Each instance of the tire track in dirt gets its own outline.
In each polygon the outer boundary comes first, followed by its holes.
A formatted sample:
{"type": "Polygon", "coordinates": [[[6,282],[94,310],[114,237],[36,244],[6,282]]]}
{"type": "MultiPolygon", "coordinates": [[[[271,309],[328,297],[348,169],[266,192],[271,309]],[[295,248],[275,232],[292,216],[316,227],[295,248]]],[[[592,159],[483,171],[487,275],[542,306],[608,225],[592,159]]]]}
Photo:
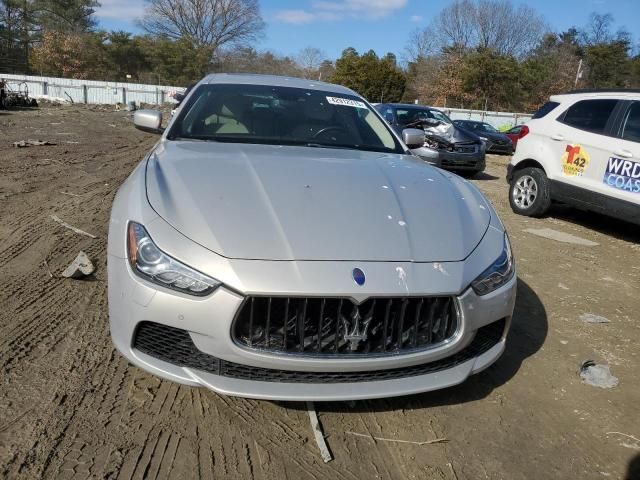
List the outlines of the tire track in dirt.
{"type": "MultiPolygon", "coordinates": [[[[28,476],[32,474],[39,475],[58,459],[61,451],[59,447],[64,439],[72,419],[79,411],[86,398],[93,398],[93,386],[85,380],[91,377],[90,372],[98,371],[104,363],[100,361],[104,356],[104,349],[95,344],[97,317],[102,314],[98,313],[83,321],[78,321],[65,342],[60,345],[56,364],[47,365],[51,372],[58,372],[63,375],[55,377],[51,383],[49,392],[50,400],[46,400],[40,410],[47,415],[42,418],[30,437],[25,440],[35,459],[29,456],[19,459],[17,473],[28,476]]],[[[104,291],[99,291],[94,294],[93,299],[98,307],[104,308],[106,304],[106,296],[104,291]]]]}

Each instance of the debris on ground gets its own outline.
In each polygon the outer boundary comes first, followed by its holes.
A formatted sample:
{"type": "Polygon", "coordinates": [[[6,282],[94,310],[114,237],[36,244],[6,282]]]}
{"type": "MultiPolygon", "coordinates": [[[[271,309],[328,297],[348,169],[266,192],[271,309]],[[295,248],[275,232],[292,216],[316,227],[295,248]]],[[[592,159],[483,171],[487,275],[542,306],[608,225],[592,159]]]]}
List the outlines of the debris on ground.
{"type": "Polygon", "coordinates": [[[627,439],[631,439],[634,443],[628,443],[626,440],[619,444],[624,447],[636,450],[640,450],[640,439],[632,435],[627,434],[622,432],[612,431],[614,432],[606,432],[607,436],[611,435],[615,435],[620,436],[627,439]]]}
{"type": "Polygon", "coordinates": [[[454,468],[452,463],[450,462],[446,464],[448,465],[455,480],[459,480],[457,479],[459,478],[454,468]]]}
{"type": "Polygon", "coordinates": [[[84,251],[80,251],[76,257],[62,273],[62,276],[66,278],[82,278],[92,274],[94,272],[95,268],[93,264],[84,251]]]}
{"type": "Polygon", "coordinates": [[[54,277],[53,273],[52,273],[50,268],[46,259],[43,262],[43,264],[45,267],[50,278],[52,278],[54,277]]]}
{"type": "Polygon", "coordinates": [[[47,141],[34,140],[30,139],[25,141],[25,140],[14,142],[13,141],[13,146],[17,148],[23,148],[33,146],[55,145],[57,144],[55,143],[47,141]]]}
{"type": "Polygon", "coordinates": [[[580,320],[581,320],[587,323],[599,324],[603,324],[610,323],[609,319],[605,317],[589,313],[584,313],[579,316],[580,320]]]}
{"type": "Polygon", "coordinates": [[[333,458],[331,453],[329,450],[325,440],[317,414],[314,403],[312,402],[307,402],[307,409],[309,416],[312,428],[316,442],[320,450],[322,459],[326,463],[330,462],[333,458]]]}
{"type": "Polygon", "coordinates": [[[537,229],[532,229],[531,228],[523,230],[525,232],[545,238],[565,243],[586,246],[596,246],[600,244],[574,235],[549,228],[537,229]]]}
{"type": "Polygon", "coordinates": [[[48,95],[34,95],[33,97],[38,99],[42,101],[50,103],[52,105],[59,105],[67,104],[69,103],[67,99],[61,97],[57,97],[48,95]]]}
{"type": "Polygon", "coordinates": [[[444,438],[440,438],[432,440],[424,441],[413,441],[407,440],[386,438],[378,437],[368,434],[359,433],[350,431],[346,431],[345,433],[355,436],[362,437],[370,439],[374,441],[380,441],[412,444],[421,446],[423,445],[427,445],[443,443],[447,443],[448,439],[444,438]]]}
{"type": "Polygon", "coordinates": [[[579,373],[584,382],[592,386],[605,389],[609,389],[617,386],[619,382],[618,378],[611,374],[610,367],[607,365],[597,364],[591,360],[586,360],[580,367],[579,373]]]}
{"type": "Polygon", "coordinates": [[[96,236],[89,233],[71,225],[65,222],[61,219],[55,215],[51,215],[50,217],[55,221],[65,227],[75,232],[76,233],[87,236],[93,239],[97,238],[96,236]]]}

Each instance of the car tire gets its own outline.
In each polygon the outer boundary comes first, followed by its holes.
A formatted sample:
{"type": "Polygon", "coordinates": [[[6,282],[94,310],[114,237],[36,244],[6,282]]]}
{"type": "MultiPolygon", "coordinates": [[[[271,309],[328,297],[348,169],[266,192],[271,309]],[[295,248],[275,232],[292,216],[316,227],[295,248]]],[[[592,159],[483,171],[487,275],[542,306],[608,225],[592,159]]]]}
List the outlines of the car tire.
{"type": "Polygon", "coordinates": [[[509,195],[509,202],[512,209],[515,213],[526,216],[537,217],[544,215],[548,210],[551,204],[550,183],[544,171],[539,168],[528,167],[514,172],[510,182],[509,195]]]}

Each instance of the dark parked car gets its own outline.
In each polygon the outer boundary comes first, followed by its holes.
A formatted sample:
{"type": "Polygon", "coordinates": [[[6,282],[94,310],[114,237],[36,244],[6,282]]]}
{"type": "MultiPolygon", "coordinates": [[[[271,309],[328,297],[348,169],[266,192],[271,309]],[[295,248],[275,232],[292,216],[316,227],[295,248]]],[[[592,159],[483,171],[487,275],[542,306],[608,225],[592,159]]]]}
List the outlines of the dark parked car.
{"type": "Polygon", "coordinates": [[[406,128],[422,128],[425,132],[425,143],[423,147],[411,150],[416,155],[436,166],[463,174],[471,175],[483,171],[485,167],[485,150],[482,140],[475,134],[454,125],[450,118],[438,109],[411,104],[379,104],[375,107],[398,134],[402,136],[402,130],[406,128]]]}
{"type": "Polygon", "coordinates": [[[509,130],[504,133],[511,139],[513,144],[514,150],[516,149],[518,140],[519,140],[529,133],[529,128],[525,125],[516,125],[509,130]]]}
{"type": "Polygon", "coordinates": [[[454,123],[457,126],[472,132],[479,136],[485,143],[486,147],[486,152],[491,153],[507,154],[509,155],[513,154],[514,146],[510,138],[505,134],[498,131],[490,124],[483,122],[468,120],[455,120],[454,123]]]}

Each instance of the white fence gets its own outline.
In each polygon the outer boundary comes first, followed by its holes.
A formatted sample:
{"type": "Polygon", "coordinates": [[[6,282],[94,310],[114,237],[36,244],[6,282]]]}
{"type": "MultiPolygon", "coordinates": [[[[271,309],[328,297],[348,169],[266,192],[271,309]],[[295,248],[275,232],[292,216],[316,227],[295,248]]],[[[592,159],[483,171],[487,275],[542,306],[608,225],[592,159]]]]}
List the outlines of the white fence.
{"type": "MultiPolygon", "coordinates": [[[[8,74],[0,74],[0,77],[7,79],[10,89],[17,90],[22,85],[28,88],[29,95],[36,98],[44,96],[60,98],[67,101],[71,100],[75,103],[102,104],[128,103],[129,102],[154,104],[175,103],[174,99],[169,97],[168,93],[175,90],[180,90],[184,87],[165,86],[115,82],[97,81],[8,74]]],[[[453,120],[476,120],[486,122],[497,128],[506,124],[514,125],[526,122],[531,118],[531,114],[502,112],[487,112],[479,110],[455,109],[445,109],[444,110],[453,120]]]]}
{"type": "Polygon", "coordinates": [[[531,119],[532,114],[522,113],[498,112],[494,112],[478,110],[456,109],[448,109],[443,109],[449,116],[452,120],[471,120],[485,122],[490,124],[496,128],[506,125],[513,126],[524,123],[531,119]]]}
{"type": "Polygon", "coordinates": [[[112,104],[121,103],[125,104],[129,102],[156,104],[161,104],[166,102],[173,103],[173,99],[168,96],[169,92],[175,90],[183,90],[183,87],[138,84],[131,83],[98,81],[8,74],[0,73],[0,77],[6,80],[10,90],[23,90],[27,88],[30,96],[36,98],[44,96],[58,98],[76,103],[99,104],[112,104]]]}

